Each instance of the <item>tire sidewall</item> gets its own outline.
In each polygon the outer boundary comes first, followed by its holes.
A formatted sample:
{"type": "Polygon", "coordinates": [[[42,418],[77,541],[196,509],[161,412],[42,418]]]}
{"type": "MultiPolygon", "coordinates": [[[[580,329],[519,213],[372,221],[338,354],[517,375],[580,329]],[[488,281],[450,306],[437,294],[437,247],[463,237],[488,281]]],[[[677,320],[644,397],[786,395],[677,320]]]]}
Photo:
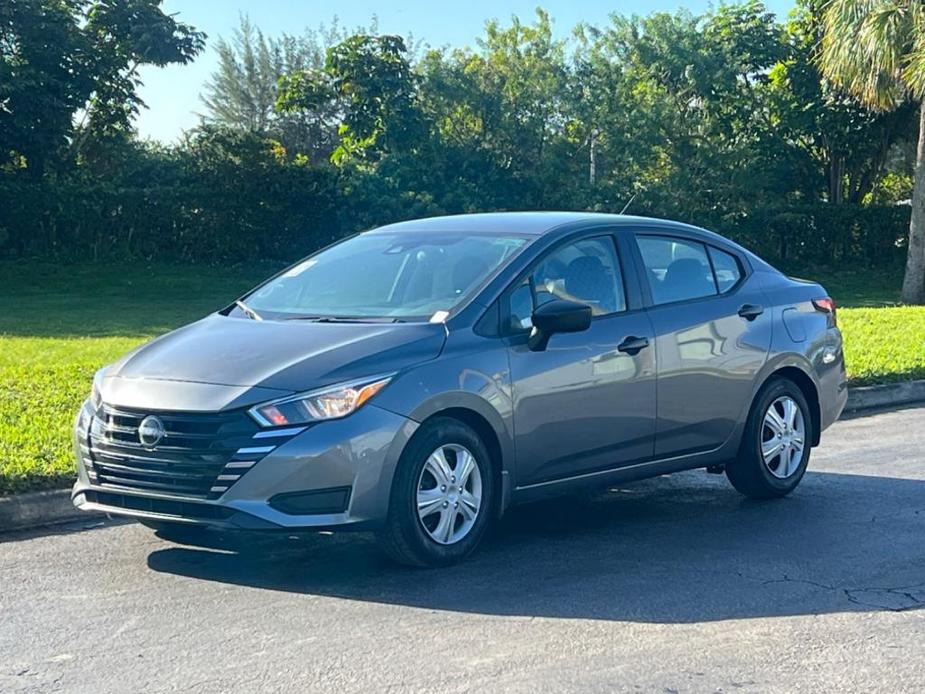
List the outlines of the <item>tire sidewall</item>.
{"type": "Polygon", "coordinates": [[[790,492],[799,484],[807,468],[811,451],[811,442],[814,436],[812,419],[807,400],[798,386],[788,380],[776,379],[764,389],[758,399],[746,432],[746,443],[749,447],[750,456],[758,467],[760,476],[766,485],[782,495],[790,492]],[[796,472],[785,479],[777,478],[765,465],[761,449],[761,435],[765,413],[773,402],[784,395],[793,399],[801,410],[805,431],[805,440],[800,462],[796,472]]]}
{"type": "Polygon", "coordinates": [[[462,422],[444,418],[425,423],[403,452],[400,459],[390,502],[390,522],[398,525],[398,530],[422,563],[429,565],[444,565],[457,562],[472,552],[484,534],[491,520],[495,496],[495,482],[490,455],[485,445],[475,431],[462,422]],[[475,458],[482,479],[482,499],[478,516],[472,528],[464,538],[452,545],[443,545],[432,539],[424,528],[418,516],[416,504],[418,481],[427,459],[440,445],[457,444],[468,449],[475,458]]]}

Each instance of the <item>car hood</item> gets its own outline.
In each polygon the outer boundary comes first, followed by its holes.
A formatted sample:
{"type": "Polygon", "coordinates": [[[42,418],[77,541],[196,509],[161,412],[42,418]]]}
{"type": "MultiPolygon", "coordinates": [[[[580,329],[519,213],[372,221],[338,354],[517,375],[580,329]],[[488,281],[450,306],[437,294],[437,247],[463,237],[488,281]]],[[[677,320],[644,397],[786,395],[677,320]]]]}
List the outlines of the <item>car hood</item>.
{"type": "Polygon", "coordinates": [[[266,389],[276,391],[299,392],[342,381],[385,373],[438,357],[446,338],[444,324],[422,324],[322,323],[311,321],[260,321],[214,314],[208,317],[167,334],[135,350],[107,370],[106,378],[156,380],[266,389]]]}

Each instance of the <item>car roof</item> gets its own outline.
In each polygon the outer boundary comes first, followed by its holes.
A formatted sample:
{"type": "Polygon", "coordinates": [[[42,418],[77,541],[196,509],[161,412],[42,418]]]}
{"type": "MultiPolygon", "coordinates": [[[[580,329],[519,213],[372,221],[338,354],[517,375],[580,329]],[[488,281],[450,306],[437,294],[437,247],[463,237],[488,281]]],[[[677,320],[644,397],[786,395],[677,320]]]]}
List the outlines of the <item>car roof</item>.
{"type": "Polygon", "coordinates": [[[656,218],[602,213],[558,211],[531,211],[527,212],[500,212],[439,216],[399,222],[376,228],[375,232],[445,231],[471,233],[497,233],[505,231],[516,234],[542,235],[565,226],[573,229],[604,224],[615,227],[644,225],[650,227],[662,225],[676,229],[680,228],[703,233],[703,229],[678,222],[656,218]]]}
{"type": "Polygon", "coordinates": [[[775,272],[779,272],[758,256],[734,241],[715,232],[686,223],[653,217],[573,211],[524,211],[520,212],[496,212],[438,216],[398,222],[373,229],[367,233],[390,232],[459,232],[469,234],[486,233],[497,234],[501,232],[538,237],[549,235],[555,237],[603,225],[617,231],[622,227],[632,230],[643,228],[647,231],[682,232],[695,239],[716,245],[727,250],[735,249],[748,258],[754,268],[775,272]]]}

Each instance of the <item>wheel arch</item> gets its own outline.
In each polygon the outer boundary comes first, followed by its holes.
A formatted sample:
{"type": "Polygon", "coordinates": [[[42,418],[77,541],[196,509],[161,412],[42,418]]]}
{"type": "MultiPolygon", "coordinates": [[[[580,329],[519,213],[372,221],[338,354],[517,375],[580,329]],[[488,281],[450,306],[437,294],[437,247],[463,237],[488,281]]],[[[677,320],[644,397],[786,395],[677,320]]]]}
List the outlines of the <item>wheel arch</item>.
{"type": "Polygon", "coordinates": [[[485,413],[468,405],[468,403],[447,404],[443,407],[430,409],[420,421],[419,431],[428,422],[438,418],[447,418],[454,419],[472,428],[483,442],[488,450],[495,489],[499,491],[496,495],[494,513],[500,516],[509,504],[511,494],[509,469],[512,456],[509,451],[510,441],[506,447],[504,436],[506,429],[500,421],[493,423],[485,413]],[[497,430],[502,426],[502,434],[497,430]]]}
{"type": "Polygon", "coordinates": [[[820,402],[817,385],[810,375],[798,366],[791,364],[787,364],[775,369],[764,380],[762,387],[772,378],[785,378],[791,381],[800,389],[809,405],[813,433],[811,445],[818,446],[821,436],[821,413],[820,402]]]}

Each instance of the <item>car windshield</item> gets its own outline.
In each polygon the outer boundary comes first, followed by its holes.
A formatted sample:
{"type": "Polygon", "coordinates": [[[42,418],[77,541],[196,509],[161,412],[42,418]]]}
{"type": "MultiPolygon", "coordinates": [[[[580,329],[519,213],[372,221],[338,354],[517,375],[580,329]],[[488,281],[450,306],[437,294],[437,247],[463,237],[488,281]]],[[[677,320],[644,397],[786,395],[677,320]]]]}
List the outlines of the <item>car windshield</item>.
{"type": "Polygon", "coordinates": [[[311,256],[262,286],[245,298],[246,305],[236,309],[243,315],[259,318],[283,319],[287,318],[360,320],[367,319],[403,320],[414,319],[441,319],[441,312],[450,312],[491,273],[525,246],[529,238],[514,235],[472,234],[437,232],[368,232],[353,237],[311,256]]]}

